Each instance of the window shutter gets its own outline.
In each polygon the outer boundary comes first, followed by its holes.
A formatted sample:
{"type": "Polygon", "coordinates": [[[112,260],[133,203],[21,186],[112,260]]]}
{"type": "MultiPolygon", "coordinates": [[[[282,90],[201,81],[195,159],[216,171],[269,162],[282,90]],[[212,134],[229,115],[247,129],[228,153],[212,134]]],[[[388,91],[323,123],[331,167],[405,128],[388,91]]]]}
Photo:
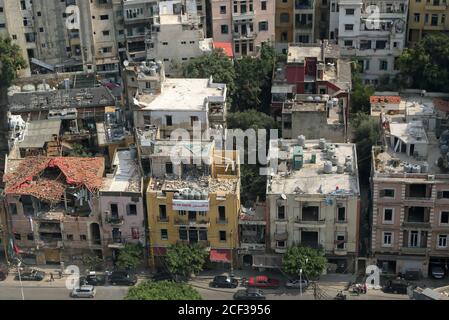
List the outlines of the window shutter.
{"type": "Polygon", "coordinates": [[[380,190],[379,194],[381,198],[382,197],[385,197],[385,190],[380,190]]]}
{"type": "Polygon", "coordinates": [[[442,191],[438,191],[437,194],[437,198],[440,199],[443,197],[443,192],[442,191]]]}

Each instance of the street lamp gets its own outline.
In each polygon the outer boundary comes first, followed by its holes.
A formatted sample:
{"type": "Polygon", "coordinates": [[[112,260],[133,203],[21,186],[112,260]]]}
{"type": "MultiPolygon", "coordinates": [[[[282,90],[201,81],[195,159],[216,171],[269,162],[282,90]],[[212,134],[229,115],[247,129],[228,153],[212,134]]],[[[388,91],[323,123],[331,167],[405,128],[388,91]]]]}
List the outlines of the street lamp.
{"type": "Polygon", "coordinates": [[[20,260],[17,267],[18,273],[20,284],[21,290],[22,300],[25,300],[23,289],[22,280],[21,281],[20,267],[22,263],[20,260]]]}

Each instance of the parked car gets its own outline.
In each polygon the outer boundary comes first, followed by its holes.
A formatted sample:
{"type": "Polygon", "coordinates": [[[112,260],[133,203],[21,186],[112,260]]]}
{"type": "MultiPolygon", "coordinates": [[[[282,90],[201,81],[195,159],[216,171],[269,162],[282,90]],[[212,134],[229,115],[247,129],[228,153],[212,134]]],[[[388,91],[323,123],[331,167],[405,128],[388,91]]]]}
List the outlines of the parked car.
{"type": "Polygon", "coordinates": [[[8,274],[9,273],[7,268],[0,268],[0,281],[3,281],[7,278],[8,274]]]}
{"type": "Polygon", "coordinates": [[[213,280],[210,284],[212,287],[217,288],[237,288],[238,286],[238,280],[228,276],[215,276],[213,280]]]}
{"type": "Polygon", "coordinates": [[[407,270],[404,275],[404,279],[409,281],[413,281],[421,279],[421,271],[417,269],[409,269],[411,270],[407,270]]]}
{"type": "Polygon", "coordinates": [[[291,280],[286,283],[286,287],[292,289],[305,289],[307,288],[309,284],[307,280],[305,279],[298,279],[294,280],[291,280]]]}
{"type": "Polygon", "coordinates": [[[131,286],[136,284],[137,283],[137,279],[136,275],[130,273],[125,271],[113,271],[110,276],[110,282],[114,285],[126,285],[131,286]]]}
{"type": "Polygon", "coordinates": [[[176,276],[171,273],[167,272],[159,272],[152,276],[151,280],[155,282],[166,281],[176,281],[176,276]]]}
{"type": "Polygon", "coordinates": [[[384,292],[389,293],[403,294],[407,294],[407,289],[409,285],[409,284],[406,280],[402,279],[397,279],[393,280],[389,280],[387,281],[385,286],[384,287],[384,292]]]}
{"type": "Polygon", "coordinates": [[[443,279],[445,275],[445,271],[443,267],[439,265],[435,265],[431,266],[431,274],[433,278],[438,279],[443,279]]]}
{"type": "Polygon", "coordinates": [[[17,274],[14,279],[16,280],[29,281],[42,281],[45,277],[45,272],[36,270],[32,270],[30,271],[26,271],[20,274],[20,279],[18,274],[17,274]]]}
{"type": "Polygon", "coordinates": [[[270,278],[266,276],[253,276],[248,279],[248,286],[250,287],[269,288],[277,288],[281,285],[279,280],[274,278],[270,278]]]}
{"type": "Polygon", "coordinates": [[[76,288],[73,289],[70,295],[73,298],[94,298],[96,291],[95,287],[91,285],[83,285],[82,287],[76,288]]]}
{"type": "Polygon", "coordinates": [[[107,279],[105,275],[99,274],[95,272],[91,272],[85,277],[83,282],[80,277],[80,284],[88,285],[97,286],[105,285],[107,279]]]}
{"type": "Polygon", "coordinates": [[[236,300],[265,300],[266,298],[262,290],[254,288],[249,288],[245,290],[239,290],[234,294],[233,298],[236,300]]]}

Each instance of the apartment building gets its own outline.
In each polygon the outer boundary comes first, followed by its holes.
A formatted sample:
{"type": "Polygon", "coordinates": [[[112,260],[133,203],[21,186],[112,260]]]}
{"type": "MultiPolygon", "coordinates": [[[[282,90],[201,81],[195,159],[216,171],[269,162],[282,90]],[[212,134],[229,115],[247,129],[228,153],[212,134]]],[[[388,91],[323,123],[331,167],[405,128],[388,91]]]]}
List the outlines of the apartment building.
{"type": "Polygon", "coordinates": [[[428,0],[424,1],[410,1],[410,4],[408,20],[408,43],[412,45],[423,38],[427,34],[435,33],[439,32],[448,34],[449,28],[449,24],[447,20],[447,16],[449,13],[449,8],[446,0],[428,0]]]}
{"type": "Polygon", "coordinates": [[[391,104],[392,99],[380,96],[372,98],[375,103],[372,107],[373,112],[380,113],[380,118],[383,146],[373,147],[372,180],[372,196],[373,202],[372,219],[371,252],[374,262],[386,272],[393,273],[419,270],[425,278],[433,265],[444,265],[448,264],[449,208],[448,193],[449,183],[447,155],[449,134],[447,130],[447,119],[448,105],[444,100],[420,94],[412,96],[399,96],[400,103],[391,104]],[[388,109],[379,108],[379,101],[382,97],[389,104],[388,109]]]}
{"type": "Polygon", "coordinates": [[[138,162],[137,151],[135,148],[121,148],[116,151],[114,159],[112,164],[111,173],[107,173],[99,193],[99,208],[102,224],[102,231],[104,242],[104,255],[115,260],[120,250],[127,244],[146,244],[146,233],[145,214],[143,192],[143,181],[138,162]]]}
{"type": "Polygon", "coordinates": [[[127,94],[129,101],[132,101],[134,118],[134,127],[143,129],[147,125],[153,125],[159,128],[162,138],[168,138],[173,130],[180,128],[185,129],[191,133],[195,124],[204,131],[210,128],[224,128],[226,122],[227,106],[226,102],[227,90],[226,84],[214,83],[212,78],[206,79],[166,78],[163,63],[159,62],[149,62],[127,67],[126,72],[127,94]]]}
{"type": "MultiPolygon", "coordinates": [[[[287,139],[271,140],[269,155],[272,172],[267,179],[267,205],[269,214],[271,262],[261,261],[257,263],[261,268],[264,264],[276,263],[275,259],[285,253],[291,245],[303,245],[324,250],[329,263],[336,264],[341,271],[354,272],[359,245],[360,193],[358,174],[356,148],[354,144],[348,143],[328,143],[324,140],[306,140],[302,137],[297,139],[287,139]]],[[[278,258],[277,263],[282,259],[278,258]]]]}
{"type": "Polygon", "coordinates": [[[315,30],[318,18],[316,14],[318,10],[318,0],[294,0],[294,36],[293,38],[295,43],[313,43],[316,41],[315,34],[315,30]]]}
{"type": "Polygon", "coordinates": [[[291,138],[303,134],[309,139],[332,138],[334,142],[345,142],[348,120],[348,110],[351,85],[351,71],[350,62],[340,57],[338,46],[324,41],[316,44],[289,44],[286,63],[278,63],[273,75],[271,113],[282,126],[282,133],[284,138],[291,138]],[[335,130],[329,136],[324,128],[334,126],[335,130]],[[316,126],[314,121],[318,121],[324,126],[316,126]],[[315,114],[319,118],[314,118],[315,114]]]}
{"type": "Polygon", "coordinates": [[[276,49],[280,52],[287,53],[288,44],[294,42],[294,4],[294,0],[276,0],[276,4],[275,13],[276,17],[275,24],[275,35],[276,49]]]}
{"type": "Polygon", "coordinates": [[[259,0],[211,0],[212,29],[213,41],[220,42],[232,43],[234,47],[234,54],[236,57],[247,56],[256,56],[260,49],[262,43],[267,42],[275,43],[275,1],[259,0]]]}
{"type": "Polygon", "coordinates": [[[169,246],[177,243],[190,244],[199,243],[210,250],[209,262],[235,266],[237,262],[238,234],[238,223],[240,208],[240,170],[238,153],[234,151],[215,150],[214,142],[197,141],[179,142],[174,145],[172,141],[159,140],[155,143],[154,152],[151,158],[151,165],[152,177],[146,192],[147,202],[147,211],[150,234],[150,265],[165,266],[164,257],[169,246]],[[186,156],[181,164],[174,163],[170,156],[174,147],[186,156]]]}
{"type": "Polygon", "coordinates": [[[28,264],[58,264],[62,262],[80,263],[84,254],[103,255],[103,245],[98,206],[98,198],[97,193],[102,184],[102,178],[104,171],[104,158],[45,157],[7,158],[4,180],[5,184],[5,203],[7,210],[9,228],[16,250],[28,264]]]}
{"type": "Polygon", "coordinates": [[[341,55],[359,61],[362,73],[362,78],[365,84],[377,84],[381,81],[386,82],[391,80],[398,72],[397,59],[405,47],[408,4],[408,0],[389,0],[372,3],[368,1],[352,0],[343,0],[335,1],[331,0],[330,7],[330,20],[329,39],[338,41],[341,55]]]}
{"type": "Polygon", "coordinates": [[[157,20],[153,25],[150,37],[147,41],[148,42],[147,59],[154,61],[163,61],[165,68],[166,77],[178,77],[182,76],[182,64],[189,60],[212,52],[213,46],[213,42],[211,38],[206,38],[203,29],[199,27],[199,19],[195,20],[184,14],[177,15],[169,14],[160,14],[157,20]]]}

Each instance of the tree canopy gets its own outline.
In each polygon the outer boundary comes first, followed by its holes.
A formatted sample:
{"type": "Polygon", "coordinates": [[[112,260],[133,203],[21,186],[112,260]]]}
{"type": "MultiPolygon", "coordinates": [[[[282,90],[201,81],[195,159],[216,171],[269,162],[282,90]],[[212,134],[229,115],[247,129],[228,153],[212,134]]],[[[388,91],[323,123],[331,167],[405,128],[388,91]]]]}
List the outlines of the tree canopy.
{"type": "Polygon", "coordinates": [[[128,269],[134,269],[141,263],[143,254],[143,247],[140,245],[130,244],[126,244],[123,249],[120,250],[116,264],[119,268],[128,269]]]}
{"type": "Polygon", "coordinates": [[[240,112],[229,113],[227,117],[227,124],[229,129],[239,129],[246,130],[250,128],[255,129],[253,130],[264,129],[269,130],[276,127],[276,123],[274,119],[266,114],[258,111],[254,109],[251,109],[240,112]]]}
{"type": "Polygon", "coordinates": [[[202,245],[195,243],[197,244],[190,245],[180,244],[172,245],[168,248],[166,258],[167,265],[170,272],[176,275],[180,275],[189,278],[192,274],[196,274],[203,270],[206,260],[208,256],[208,253],[202,245]]]}
{"type": "Polygon", "coordinates": [[[446,92],[449,87],[449,36],[442,33],[433,33],[425,36],[423,39],[416,43],[414,47],[405,49],[398,60],[401,75],[408,78],[414,88],[423,89],[431,91],[437,91],[446,92]]]}
{"type": "Polygon", "coordinates": [[[320,276],[325,269],[327,265],[327,260],[324,254],[324,251],[318,249],[314,249],[306,246],[301,246],[293,246],[288,248],[287,252],[283,255],[283,264],[282,269],[288,274],[299,277],[300,275],[300,271],[302,268],[302,276],[308,278],[316,278],[320,276]]]}
{"type": "Polygon", "coordinates": [[[9,87],[14,79],[16,78],[18,70],[25,68],[27,64],[25,60],[22,56],[20,47],[16,44],[13,44],[10,38],[6,38],[0,37],[0,65],[1,69],[0,76],[0,86],[5,87],[9,87]]]}
{"type": "Polygon", "coordinates": [[[130,289],[126,295],[125,300],[202,300],[202,298],[198,291],[190,285],[183,283],[178,283],[169,281],[165,281],[157,282],[147,281],[136,286],[130,289]]]}
{"type": "Polygon", "coordinates": [[[370,98],[374,93],[375,91],[373,87],[369,86],[363,84],[358,73],[353,73],[353,87],[351,95],[351,112],[354,113],[359,112],[370,113],[370,98]]]}

